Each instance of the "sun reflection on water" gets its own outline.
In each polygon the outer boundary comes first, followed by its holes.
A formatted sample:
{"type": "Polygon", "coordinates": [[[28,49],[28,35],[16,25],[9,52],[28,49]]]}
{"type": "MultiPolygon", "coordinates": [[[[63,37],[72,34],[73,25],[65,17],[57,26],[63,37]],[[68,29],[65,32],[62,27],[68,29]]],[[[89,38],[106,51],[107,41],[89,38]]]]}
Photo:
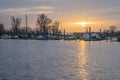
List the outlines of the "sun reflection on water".
{"type": "Polygon", "coordinates": [[[80,80],[90,80],[89,77],[89,73],[87,69],[86,70],[87,65],[87,61],[88,55],[86,51],[86,42],[82,41],[81,41],[78,46],[78,51],[79,51],[77,55],[78,59],[78,66],[79,66],[78,70],[78,74],[77,74],[80,78],[80,80]]]}

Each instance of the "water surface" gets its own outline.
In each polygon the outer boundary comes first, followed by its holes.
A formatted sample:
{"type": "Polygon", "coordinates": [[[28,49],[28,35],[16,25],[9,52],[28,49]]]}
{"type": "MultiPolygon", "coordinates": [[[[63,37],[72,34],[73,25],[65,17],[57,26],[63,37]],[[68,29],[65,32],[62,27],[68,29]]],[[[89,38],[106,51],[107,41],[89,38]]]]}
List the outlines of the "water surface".
{"type": "Polygon", "coordinates": [[[48,41],[30,40],[0,40],[0,80],[120,80],[120,43],[116,42],[97,42],[73,41],[48,41]]]}

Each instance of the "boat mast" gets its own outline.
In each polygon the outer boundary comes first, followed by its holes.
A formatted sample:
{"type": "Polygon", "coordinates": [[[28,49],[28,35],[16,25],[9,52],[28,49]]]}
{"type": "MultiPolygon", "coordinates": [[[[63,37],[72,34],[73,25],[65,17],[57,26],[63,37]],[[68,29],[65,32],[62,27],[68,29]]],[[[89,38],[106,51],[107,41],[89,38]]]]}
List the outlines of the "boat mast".
{"type": "Polygon", "coordinates": [[[88,27],[87,22],[87,16],[86,18],[86,33],[88,33],[88,30],[87,25],[88,27]]]}
{"type": "Polygon", "coordinates": [[[61,23],[60,25],[61,27],[61,39],[62,39],[62,19],[60,23],[61,23]]]}
{"type": "Polygon", "coordinates": [[[26,35],[27,33],[27,29],[28,25],[27,18],[27,14],[25,12],[25,16],[26,28],[26,35]]]}

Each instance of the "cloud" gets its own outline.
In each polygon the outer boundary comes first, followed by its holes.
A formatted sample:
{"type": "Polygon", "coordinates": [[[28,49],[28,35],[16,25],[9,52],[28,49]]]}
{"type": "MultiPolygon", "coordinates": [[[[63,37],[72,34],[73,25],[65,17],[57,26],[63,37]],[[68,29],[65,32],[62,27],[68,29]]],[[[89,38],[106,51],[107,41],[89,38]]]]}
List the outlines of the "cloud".
{"type": "Polygon", "coordinates": [[[49,6],[36,6],[36,7],[22,8],[10,8],[4,9],[0,9],[0,13],[11,14],[24,14],[26,12],[29,14],[41,14],[42,13],[49,14],[53,12],[54,8],[49,6]]]}
{"type": "Polygon", "coordinates": [[[115,6],[117,7],[112,7],[99,9],[92,11],[96,14],[108,14],[109,15],[111,13],[120,13],[120,6],[115,6]]]}
{"type": "MultiPolygon", "coordinates": [[[[43,0],[46,1],[62,1],[60,0],[43,0]]],[[[36,1],[44,1],[42,0],[33,0],[36,1]]]]}
{"type": "Polygon", "coordinates": [[[54,12],[52,11],[36,11],[34,12],[30,11],[26,13],[31,14],[44,14],[42,13],[46,14],[50,14],[54,12]]]}

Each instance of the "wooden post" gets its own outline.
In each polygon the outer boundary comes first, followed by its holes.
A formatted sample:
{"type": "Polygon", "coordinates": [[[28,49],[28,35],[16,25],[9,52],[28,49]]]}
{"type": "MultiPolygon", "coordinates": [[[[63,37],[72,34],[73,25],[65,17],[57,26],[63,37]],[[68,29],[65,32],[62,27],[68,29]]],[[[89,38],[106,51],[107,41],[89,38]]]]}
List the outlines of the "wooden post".
{"type": "Polygon", "coordinates": [[[90,40],[91,33],[91,27],[89,27],[89,42],[91,39],[90,40]]]}
{"type": "Polygon", "coordinates": [[[65,28],[64,30],[64,41],[65,39],[65,28]]]}
{"type": "Polygon", "coordinates": [[[102,39],[101,30],[100,28],[100,41],[102,39]]]}

